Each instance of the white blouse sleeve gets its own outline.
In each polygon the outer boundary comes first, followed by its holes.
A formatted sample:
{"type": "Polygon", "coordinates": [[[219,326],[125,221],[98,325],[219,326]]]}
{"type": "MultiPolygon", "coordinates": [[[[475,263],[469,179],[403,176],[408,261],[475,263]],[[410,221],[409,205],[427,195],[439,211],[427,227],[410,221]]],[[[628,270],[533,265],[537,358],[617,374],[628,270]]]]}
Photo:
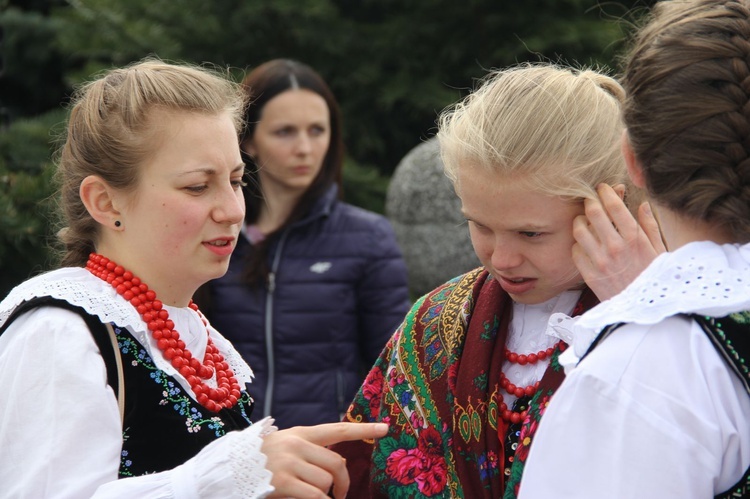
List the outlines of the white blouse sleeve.
{"type": "Polygon", "coordinates": [[[270,421],[265,421],[240,432],[233,432],[215,441],[182,466],[162,473],[117,480],[122,443],[122,432],[117,400],[107,381],[104,363],[88,328],[80,316],[64,309],[49,307],[33,310],[14,321],[0,338],[0,385],[5,393],[0,399],[0,485],[7,497],[53,497],[68,498],[91,497],[215,498],[263,498],[274,489],[270,485],[271,473],[265,469],[265,457],[260,451],[263,433],[271,430],[270,421]]]}
{"type": "Polygon", "coordinates": [[[544,412],[525,467],[520,488],[520,498],[622,498],[711,497],[728,489],[740,479],[750,462],[750,399],[736,376],[728,368],[706,336],[695,323],[683,318],[669,318],[653,326],[623,326],[601,343],[594,352],[570,373],[544,412]]]}

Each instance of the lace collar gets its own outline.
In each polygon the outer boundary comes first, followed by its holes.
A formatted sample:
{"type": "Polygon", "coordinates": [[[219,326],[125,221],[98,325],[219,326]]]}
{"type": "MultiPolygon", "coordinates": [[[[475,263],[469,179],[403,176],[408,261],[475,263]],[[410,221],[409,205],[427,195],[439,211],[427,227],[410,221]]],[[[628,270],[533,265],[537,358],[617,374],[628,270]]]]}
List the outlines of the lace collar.
{"type": "Polygon", "coordinates": [[[649,325],[655,324],[670,316],[682,313],[694,313],[718,317],[750,308],[750,245],[728,244],[721,245],[706,241],[688,243],[673,252],[661,254],[623,292],[593,308],[578,318],[572,319],[562,314],[552,314],[547,334],[571,340],[573,348],[568,349],[560,359],[567,371],[570,363],[576,363],[602,329],[608,325],[621,322],[649,325]]]}
{"type": "MultiPolygon", "coordinates": [[[[86,312],[99,318],[102,322],[115,324],[119,327],[127,328],[146,349],[158,368],[182,382],[182,377],[172,365],[163,358],[136,309],[107,283],[94,276],[84,268],[76,267],[66,267],[36,276],[15,287],[0,304],[0,327],[6,321],[14,309],[23,302],[36,297],[47,296],[66,301],[71,304],[83,308],[86,312]]],[[[189,308],[165,307],[170,311],[189,348],[196,355],[202,356],[206,347],[205,335],[194,334],[204,329],[199,315],[189,308]]],[[[214,343],[224,355],[225,359],[232,369],[241,385],[251,382],[253,375],[252,370],[228,341],[209,324],[208,331],[214,343]]]]}

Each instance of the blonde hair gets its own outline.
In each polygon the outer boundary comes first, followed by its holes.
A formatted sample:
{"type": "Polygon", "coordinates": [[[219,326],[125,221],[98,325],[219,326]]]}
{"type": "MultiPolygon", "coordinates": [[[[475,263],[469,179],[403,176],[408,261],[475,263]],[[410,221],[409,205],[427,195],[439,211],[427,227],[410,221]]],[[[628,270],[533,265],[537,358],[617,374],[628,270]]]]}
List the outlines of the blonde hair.
{"type": "Polygon", "coordinates": [[[525,64],[503,70],[493,71],[480,81],[478,88],[462,101],[444,111],[440,117],[438,137],[446,173],[453,182],[457,184],[457,170],[466,164],[480,165],[508,176],[521,176],[533,188],[543,193],[568,199],[594,198],[597,184],[625,184],[632,190],[620,150],[620,140],[623,129],[620,107],[625,95],[622,87],[611,77],[590,69],[577,70],[549,64],[525,64]]]}
{"type": "Polygon", "coordinates": [[[212,114],[230,113],[239,135],[246,98],[239,85],[218,72],[191,65],[166,63],[152,57],[124,68],[110,70],[97,79],[83,85],[74,92],[64,143],[58,155],[56,177],[60,190],[59,202],[63,228],[57,235],[65,247],[60,261],[63,266],[83,266],[95,245],[100,226],[88,213],[79,195],[80,184],[88,175],[98,175],[115,189],[132,190],[136,185],[140,166],[158,145],[160,136],[154,116],[158,111],[212,114]]]}

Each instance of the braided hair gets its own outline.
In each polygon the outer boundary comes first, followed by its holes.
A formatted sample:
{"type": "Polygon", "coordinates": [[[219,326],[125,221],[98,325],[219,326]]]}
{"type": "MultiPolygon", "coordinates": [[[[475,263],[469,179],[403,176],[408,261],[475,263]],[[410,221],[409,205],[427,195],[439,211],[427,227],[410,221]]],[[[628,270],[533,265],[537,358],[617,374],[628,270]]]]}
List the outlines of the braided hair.
{"type": "Polygon", "coordinates": [[[626,61],[622,82],[627,94],[624,117],[633,150],[642,167],[649,195],[659,203],[688,218],[704,221],[726,231],[739,243],[750,242],[750,1],[726,0],[695,0],[680,2],[661,2],[655,7],[649,24],[641,30],[626,61]]]}

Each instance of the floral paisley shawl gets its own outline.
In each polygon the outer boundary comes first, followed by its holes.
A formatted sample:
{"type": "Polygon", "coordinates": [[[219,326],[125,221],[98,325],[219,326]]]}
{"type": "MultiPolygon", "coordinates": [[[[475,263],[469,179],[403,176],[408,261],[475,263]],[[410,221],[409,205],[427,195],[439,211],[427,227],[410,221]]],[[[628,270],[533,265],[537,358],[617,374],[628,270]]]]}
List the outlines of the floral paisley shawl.
{"type": "MultiPolygon", "coordinates": [[[[506,475],[501,472],[505,458],[504,442],[508,427],[499,417],[498,399],[500,374],[512,302],[496,281],[484,270],[479,268],[448,282],[417,301],[374,365],[347,412],[345,419],[356,422],[383,421],[390,425],[389,434],[375,442],[345,442],[332,447],[347,460],[351,481],[349,496],[358,498],[375,497],[405,498],[422,497],[445,498],[499,498],[506,492],[506,475]]],[[[510,475],[513,486],[508,488],[512,498],[517,490],[516,474],[519,478],[535,425],[530,419],[537,419],[542,412],[538,406],[531,406],[516,449],[508,449],[513,465],[510,475]]],[[[563,374],[554,357],[540,385],[536,401],[544,403],[562,381],[563,374]]],[[[596,297],[587,289],[573,313],[577,314],[596,304],[596,297]]]]}

